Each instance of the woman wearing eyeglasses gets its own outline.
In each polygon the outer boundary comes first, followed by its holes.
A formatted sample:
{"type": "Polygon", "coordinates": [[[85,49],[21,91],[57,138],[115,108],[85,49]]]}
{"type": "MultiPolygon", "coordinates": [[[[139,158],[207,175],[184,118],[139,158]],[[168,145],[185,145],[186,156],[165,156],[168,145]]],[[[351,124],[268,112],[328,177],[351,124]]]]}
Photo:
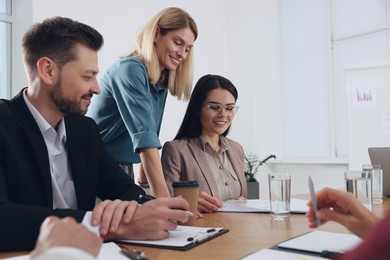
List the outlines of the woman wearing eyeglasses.
{"type": "Polygon", "coordinates": [[[226,137],[238,108],[236,104],[238,93],[234,85],[227,79],[218,75],[206,75],[199,79],[194,88],[181,126],[174,140],[164,144],[162,152],[162,163],[164,175],[171,195],[173,195],[172,183],[176,181],[195,180],[199,182],[200,191],[198,205],[198,212],[212,212],[223,206],[223,201],[230,199],[238,199],[246,197],[247,193],[246,180],[244,174],[244,150],[240,144],[226,137]]]}

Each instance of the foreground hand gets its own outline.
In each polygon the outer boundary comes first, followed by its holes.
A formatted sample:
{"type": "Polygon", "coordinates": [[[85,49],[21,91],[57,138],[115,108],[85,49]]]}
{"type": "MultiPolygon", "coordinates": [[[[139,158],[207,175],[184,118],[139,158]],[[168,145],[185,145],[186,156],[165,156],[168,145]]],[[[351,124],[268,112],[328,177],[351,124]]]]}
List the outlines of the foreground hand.
{"type": "Polygon", "coordinates": [[[217,198],[212,196],[207,193],[202,191],[202,192],[199,193],[198,204],[198,211],[201,213],[209,213],[217,211],[217,210],[223,206],[223,201],[217,198]]]}
{"type": "Polygon", "coordinates": [[[178,222],[183,223],[188,220],[188,216],[186,212],[189,208],[187,201],[181,198],[175,197],[177,198],[159,198],[147,202],[137,207],[130,223],[120,222],[117,232],[110,232],[105,236],[105,240],[122,239],[153,240],[158,240],[166,238],[169,234],[168,230],[175,230],[178,222]]]}
{"type": "MultiPolygon", "coordinates": [[[[352,193],[328,188],[325,188],[317,193],[316,194],[317,202],[319,209],[317,212],[322,224],[330,221],[334,221],[344,226],[353,233],[360,237],[364,236],[378,221],[380,219],[370,211],[355,198],[352,193]]],[[[314,213],[311,201],[308,201],[309,212],[306,215],[308,219],[310,228],[314,228],[317,226],[315,220],[314,213]]]]}
{"type": "Polygon", "coordinates": [[[92,213],[92,225],[96,226],[100,224],[100,228],[99,229],[100,235],[104,236],[108,234],[108,232],[115,233],[118,229],[119,225],[122,220],[126,224],[130,223],[134,213],[138,206],[138,203],[135,201],[126,201],[116,200],[112,201],[106,200],[96,205],[92,213]]]}
{"type": "Polygon", "coordinates": [[[76,222],[74,219],[69,217],[62,219],[53,216],[45,219],[41,226],[40,233],[35,248],[31,254],[32,259],[50,248],[57,247],[72,247],[80,249],[87,252],[96,257],[98,255],[100,248],[102,244],[102,239],[97,235],[89,230],[81,224],[76,222]]]}

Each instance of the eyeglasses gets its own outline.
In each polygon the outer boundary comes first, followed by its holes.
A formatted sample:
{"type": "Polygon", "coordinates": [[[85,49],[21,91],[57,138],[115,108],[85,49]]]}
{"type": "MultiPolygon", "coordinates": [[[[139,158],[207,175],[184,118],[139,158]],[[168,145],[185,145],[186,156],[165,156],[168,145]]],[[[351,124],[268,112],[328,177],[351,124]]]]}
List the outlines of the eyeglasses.
{"type": "Polygon", "coordinates": [[[219,115],[223,109],[227,116],[232,116],[237,112],[239,107],[236,105],[228,105],[225,107],[220,104],[214,103],[210,103],[205,105],[208,107],[209,111],[212,116],[216,116],[219,115]]]}

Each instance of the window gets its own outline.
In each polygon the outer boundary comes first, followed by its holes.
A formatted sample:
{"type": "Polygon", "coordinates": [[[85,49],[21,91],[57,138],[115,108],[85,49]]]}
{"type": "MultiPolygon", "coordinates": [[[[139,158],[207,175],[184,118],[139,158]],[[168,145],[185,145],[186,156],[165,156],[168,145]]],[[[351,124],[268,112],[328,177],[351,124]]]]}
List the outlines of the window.
{"type": "Polygon", "coordinates": [[[281,74],[283,141],[283,157],[288,160],[328,161],[333,162],[346,160],[348,154],[346,101],[344,81],[344,69],[347,64],[389,60],[389,6],[390,0],[313,0],[280,0],[281,38],[281,74]]]}
{"type": "Polygon", "coordinates": [[[12,11],[11,13],[11,0],[0,0],[0,13],[4,14],[11,15],[12,11]]]}
{"type": "Polygon", "coordinates": [[[386,22],[389,18],[386,14],[386,10],[389,6],[390,1],[386,0],[376,0],[372,1],[360,0],[338,0],[333,2],[334,18],[335,16],[333,35],[333,45],[334,59],[333,61],[334,73],[333,77],[334,81],[334,91],[336,99],[336,105],[338,113],[335,124],[336,134],[338,138],[336,145],[338,156],[344,156],[348,155],[347,132],[347,121],[346,100],[344,78],[344,69],[347,64],[362,63],[376,61],[383,61],[389,59],[388,47],[390,46],[389,41],[389,29],[386,22]]]}
{"type": "Polygon", "coordinates": [[[282,100],[283,153],[283,157],[329,157],[330,151],[330,138],[328,100],[327,88],[328,84],[328,50],[326,30],[327,25],[326,14],[326,0],[305,0],[291,1],[287,0],[281,2],[281,68],[282,100]]]}
{"type": "Polygon", "coordinates": [[[10,94],[11,84],[11,24],[9,21],[9,17],[12,13],[11,12],[11,0],[0,0],[0,98],[9,98],[10,94]]]}
{"type": "Polygon", "coordinates": [[[9,98],[10,87],[11,69],[11,59],[10,55],[11,51],[11,24],[7,22],[0,21],[0,98],[9,98]]]}

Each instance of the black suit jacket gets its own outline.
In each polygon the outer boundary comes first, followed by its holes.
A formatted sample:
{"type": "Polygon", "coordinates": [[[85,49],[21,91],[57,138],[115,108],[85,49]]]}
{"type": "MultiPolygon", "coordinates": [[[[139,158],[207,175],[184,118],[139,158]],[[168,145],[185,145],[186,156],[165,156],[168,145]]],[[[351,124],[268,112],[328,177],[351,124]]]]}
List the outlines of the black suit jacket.
{"type": "Polygon", "coordinates": [[[86,211],[94,209],[96,196],[105,199],[137,200],[140,194],[144,194],[143,190],[124,172],[105,150],[95,123],[92,119],[82,116],[65,116],[65,123],[67,135],[66,145],[70,167],[73,178],[79,210],[63,209],[53,209],[53,199],[48,154],[45,142],[36,122],[29,110],[21,92],[11,100],[0,100],[0,251],[21,250],[30,250],[34,247],[39,231],[40,225],[47,216],[54,215],[61,217],[71,216],[81,223],[86,211]]]}

